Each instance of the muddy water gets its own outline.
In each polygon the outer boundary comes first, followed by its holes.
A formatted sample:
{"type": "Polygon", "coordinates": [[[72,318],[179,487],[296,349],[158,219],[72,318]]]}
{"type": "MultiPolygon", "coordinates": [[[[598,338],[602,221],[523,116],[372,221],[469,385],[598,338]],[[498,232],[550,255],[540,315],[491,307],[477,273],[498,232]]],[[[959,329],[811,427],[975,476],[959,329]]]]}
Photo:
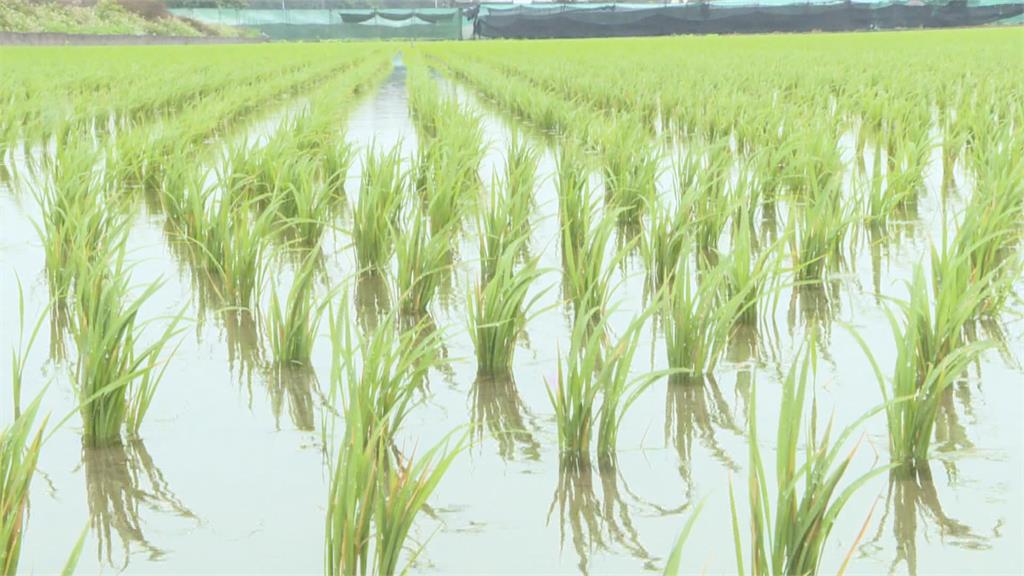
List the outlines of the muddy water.
{"type": "MultiPolygon", "coordinates": [[[[640,397],[623,422],[617,470],[560,469],[554,420],[546,389],[556,370],[557,350],[567,348],[569,320],[560,302],[554,157],[546,150],[541,161],[530,249],[549,271],[533,290],[547,290],[517,352],[513,380],[478,380],[466,323],[465,294],[476,280],[476,244],[470,233],[463,240],[455,279],[432,310],[435,321],[445,332],[446,364],[431,375],[429,389],[407,422],[399,441],[409,450],[428,447],[454,428],[469,426],[475,444],[455,462],[414,530],[414,541],[426,545],[415,566],[421,573],[634,573],[659,568],[697,501],[707,501],[686,549],[686,571],[734,572],[727,488],[732,478],[741,502],[745,502],[747,446],[745,423],[755,396],[763,457],[772,458],[780,382],[809,326],[816,326],[822,346],[816,390],[819,412],[842,427],[879,403],[881,396],[862,352],[844,325],[853,326],[870,343],[884,368],[894,361],[890,332],[875,291],[900,298],[915,262],[921,261],[942,217],[938,178],[930,174],[918,216],[903,236],[875,250],[859,245],[832,293],[785,293],[766,328],[757,335],[739,335],[730,345],[727,361],[703,385],[657,382],[640,397]]],[[[314,357],[314,375],[273,378],[252,323],[225,321],[197,308],[189,278],[170,248],[160,218],[140,209],[129,240],[137,285],[163,278],[164,284],[141,313],[151,319],[185,308],[194,320],[169,368],[138,440],[116,449],[83,450],[77,414],[50,438],[41,456],[21,568],[28,574],[57,572],[83,526],[92,527],[78,572],[178,573],[189,572],[320,573],[328,466],[321,430],[335,418],[322,407],[331,362],[325,321],[314,357]]],[[[880,475],[858,492],[835,528],[823,572],[834,573],[870,514],[865,537],[854,550],[851,573],[1019,573],[1024,570],[1021,352],[1024,348],[1024,328],[1019,309],[1005,316],[1005,352],[991,351],[950,394],[942,410],[930,477],[892,480],[880,475]]],[[[37,318],[47,304],[42,249],[31,222],[40,215],[31,192],[0,186],[0,287],[3,299],[0,350],[18,342],[15,273],[26,287],[28,318],[37,318]]],[[[400,64],[374,97],[352,112],[346,130],[358,147],[401,145],[407,157],[417,149],[400,64]]],[[[56,420],[73,410],[75,400],[58,345],[45,325],[28,363],[29,399],[46,385],[44,405],[56,420]]],[[[444,84],[482,115],[490,145],[480,173],[484,182],[500,167],[512,122],[466,91],[444,84]]],[[[620,273],[613,324],[622,330],[644,306],[641,263],[633,257],[620,273]]],[[[339,284],[356,270],[341,217],[322,245],[330,283],[339,284]]],[[[887,460],[884,420],[877,416],[866,425],[849,479],[887,460]]],[[[360,322],[389,305],[387,285],[363,281],[350,288],[360,322]]],[[[635,358],[636,373],[665,367],[663,338],[652,327],[635,358]]],[[[275,259],[271,266],[274,284],[287,288],[291,266],[275,259]]],[[[358,198],[358,160],[348,183],[350,202],[358,198]]],[[[0,416],[9,422],[11,405],[5,398],[0,416]]]]}

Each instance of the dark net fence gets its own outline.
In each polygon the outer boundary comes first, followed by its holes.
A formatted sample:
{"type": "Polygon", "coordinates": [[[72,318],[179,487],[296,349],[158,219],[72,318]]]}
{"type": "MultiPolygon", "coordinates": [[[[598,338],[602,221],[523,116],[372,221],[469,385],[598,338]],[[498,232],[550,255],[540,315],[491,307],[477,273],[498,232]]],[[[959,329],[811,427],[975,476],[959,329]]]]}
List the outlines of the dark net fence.
{"type": "Polygon", "coordinates": [[[1024,2],[983,5],[969,5],[961,0],[942,4],[871,4],[856,2],[825,4],[758,6],[716,6],[709,3],[644,7],[615,5],[581,7],[570,5],[535,7],[522,6],[505,8],[489,7],[478,15],[474,29],[478,36],[496,38],[566,38],[700,34],[837,31],[913,28],[939,28],[983,25],[1024,14],[1024,2]]]}

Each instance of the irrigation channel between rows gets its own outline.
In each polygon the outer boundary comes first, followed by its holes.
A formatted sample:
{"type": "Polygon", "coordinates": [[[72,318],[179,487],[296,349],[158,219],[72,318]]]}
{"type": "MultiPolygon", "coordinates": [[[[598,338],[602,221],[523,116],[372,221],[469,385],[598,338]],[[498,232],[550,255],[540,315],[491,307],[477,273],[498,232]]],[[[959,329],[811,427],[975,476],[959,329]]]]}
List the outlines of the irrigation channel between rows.
{"type": "MultiPolygon", "coordinates": [[[[714,375],[696,383],[659,378],[638,397],[621,426],[617,466],[560,467],[557,430],[548,394],[573,324],[560,296],[556,156],[546,139],[463,86],[432,72],[435,82],[481,116],[488,148],[479,172],[485,187],[500,170],[514,129],[541,150],[529,247],[545,272],[530,290],[539,300],[518,347],[512,379],[478,379],[465,299],[479,274],[477,235],[467,232],[458,243],[458,268],[433,309],[433,320],[443,331],[444,363],[432,372],[397,440],[410,453],[426,450],[454,429],[468,429],[472,443],[453,463],[412,532],[414,545],[424,545],[413,567],[421,573],[634,573],[661,569],[686,520],[701,500],[705,506],[686,545],[687,566],[716,574],[734,570],[728,485],[745,493],[748,453],[747,416],[755,397],[763,458],[772,463],[782,379],[813,328],[818,342],[818,370],[813,393],[821,426],[830,417],[838,430],[880,404],[877,383],[854,332],[873,345],[880,365],[890,366],[895,356],[882,296],[903,298],[914,267],[942,226],[940,159],[932,158],[916,221],[906,222],[900,240],[875,250],[862,246],[849,255],[848,269],[823,295],[787,290],[758,334],[734,334],[714,375]]],[[[150,319],[182,309],[193,321],[167,368],[141,437],[112,448],[84,448],[76,417],[57,431],[40,456],[21,568],[27,573],[56,573],[86,522],[91,528],[79,567],[80,573],[317,573],[323,569],[324,518],[330,470],[324,428],[336,416],[325,406],[332,353],[322,321],[310,371],[290,377],[271,377],[255,326],[205,322],[164,233],[163,216],[140,206],[128,239],[134,285],[164,280],[141,314],[150,319]]],[[[1019,359],[1024,331],[1016,319],[1000,351],[987,352],[969,373],[986,375],[956,382],[940,408],[931,469],[911,479],[877,475],[855,494],[833,530],[824,569],[835,570],[851,548],[856,573],[1020,573],[1022,566],[1022,393],[1019,359]]],[[[28,319],[43,313],[47,304],[43,250],[33,223],[41,217],[33,196],[0,185],[2,326],[18,326],[17,282],[24,284],[28,319]]],[[[406,163],[416,155],[417,137],[409,112],[405,67],[398,55],[391,75],[348,116],[346,132],[359,151],[399,145],[406,163]]],[[[387,285],[368,279],[344,284],[358,266],[345,233],[328,230],[322,245],[329,286],[346,286],[356,322],[370,323],[394,303],[387,285]]],[[[65,370],[50,361],[51,345],[45,326],[27,364],[33,385],[22,394],[31,398],[48,381],[43,408],[57,416],[74,410],[77,402],[65,370]]],[[[648,304],[643,264],[632,254],[614,270],[611,329],[621,333],[648,304]]],[[[865,423],[851,468],[857,475],[886,460],[886,422],[880,416],[865,423]]],[[[257,146],[304,107],[301,99],[249,125],[236,134],[257,146]]],[[[648,325],[634,360],[635,370],[665,369],[663,335],[648,325]]],[[[269,271],[270,281],[286,292],[296,267],[282,262],[269,271]]],[[[360,159],[348,173],[349,203],[359,191],[360,159]]],[[[0,348],[16,345],[17,331],[4,328],[0,348]]],[[[666,155],[666,164],[686,146],[678,143],[666,155]]],[[[659,185],[671,186],[671,170],[665,169],[659,185]]]]}

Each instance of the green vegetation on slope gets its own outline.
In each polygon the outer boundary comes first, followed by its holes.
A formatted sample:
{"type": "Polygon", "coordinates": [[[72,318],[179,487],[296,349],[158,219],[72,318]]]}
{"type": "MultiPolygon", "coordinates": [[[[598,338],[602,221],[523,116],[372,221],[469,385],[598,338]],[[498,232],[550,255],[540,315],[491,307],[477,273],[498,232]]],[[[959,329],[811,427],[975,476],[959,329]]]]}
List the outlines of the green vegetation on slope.
{"type": "Polygon", "coordinates": [[[189,19],[177,17],[167,11],[163,4],[154,0],[98,0],[93,6],[76,6],[57,1],[5,0],[0,5],[0,30],[19,32],[47,32],[77,34],[120,34],[199,37],[204,36],[216,36],[235,37],[252,35],[251,31],[235,27],[210,25],[189,19]]]}

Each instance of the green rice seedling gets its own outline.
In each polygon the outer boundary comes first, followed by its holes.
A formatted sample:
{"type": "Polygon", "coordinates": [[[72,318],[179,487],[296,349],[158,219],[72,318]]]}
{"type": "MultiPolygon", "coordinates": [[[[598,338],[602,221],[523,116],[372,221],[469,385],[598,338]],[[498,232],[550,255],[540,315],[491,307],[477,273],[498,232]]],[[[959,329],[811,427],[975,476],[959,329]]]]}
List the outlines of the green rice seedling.
{"type": "MultiPolygon", "coordinates": [[[[652,372],[632,379],[630,374],[636,350],[641,340],[643,327],[655,309],[653,305],[633,319],[623,334],[614,342],[609,342],[597,368],[596,378],[599,383],[602,394],[602,402],[597,419],[597,452],[600,464],[608,468],[613,468],[616,462],[616,453],[619,429],[627,411],[646,388],[659,378],[665,375],[665,371],[652,372]]],[[[599,326],[596,331],[599,335],[604,330],[599,326]]]]}
{"type": "MultiPolygon", "coordinates": [[[[874,160],[872,164],[872,172],[866,185],[866,191],[862,191],[863,196],[861,212],[866,223],[877,229],[882,229],[896,209],[898,204],[896,197],[886,193],[885,178],[882,170],[881,147],[876,146],[874,150],[874,160]]],[[[855,184],[862,185],[862,179],[854,179],[855,184]]]]}
{"type": "Polygon", "coordinates": [[[932,145],[929,129],[930,120],[925,119],[920,120],[910,120],[906,122],[906,129],[891,132],[889,147],[890,160],[886,177],[887,183],[887,194],[896,207],[902,210],[913,210],[916,206],[918,195],[924,184],[924,173],[929,161],[932,145]]]}
{"type": "MultiPolygon", "coordinates": [[[[377,510],[375,521],[376,533],[375,546],[376,574],[399,574],[401,560],[409,533],[417,516],[426,506],[427,501],[440,483],[443,477],[465,445],[462,440],[456,440],[454,446],[443,442],[427,451],[413,461],[401,460],[397,466],[388,469],[383,478],[383,489],[375,505],[377,510]]],[[[412,552],[413,559],[419,552],[412,552]]]]}
{"type": "Polygon", "coordinates": [[[420,160],[416,187],[431,208],[432,227],[436,231],[451,224],[453,218],[462,215],[461,208],[472,201],[474,194],[481,186],[478,171],[485,152],[482,127],[479,115],[460,104],[454,96],[441,96],[435,82],[424,74],[415,73],[410,76],[411,107],[420,137],[420,160]]]}
{"type": "Polygon", "coordinates": [[[373,522],[379,483],[378,477],[382,469],[378,435],[382,433],[383,429],[377,429],[376,434],[367,439],[358,427],[367,425],[358,419],[362,415],[355,411],[345,418],[353,421],[353,425],[346,425],[345,435],[333,470],[328,498],[325,532],[325,574],[332,575],[364,574],[375,568],[370,549],[373,522]]]}
{"type": "Polygon", "coordinates": [[[748,326],[756,326],[760,311],[759,304],[770,293],[774,290],[782,264],[781,243],[766,247],[756,254],[752,238],[752,225],[747,217],[747,211],[744,206],[737,215],[732,240],[732,250],[720,263],[726,270],[726,300],[734,300],[738,308],[736,312],[736,322],[748,326]]]}
{"type": "Polygon", "coordinates": [[[445,229],[457,230],[461,224],[466,208],[466,203],[459,189],[459,183],[462,177],[460,166],[440,143],[433,141],[420,149],[416,162],[416,189],[426,208],[430,223],[430,229],[432,233],[445,229]]]}
{"type": "MultiPolygon", "coordinates": [[[[916,205],[916,200],[920,189],[923,185],[922,174],[928,158],[929,145],[925,134],[925,140],[907,146],[916,148],[916,151],[906,150],[899,153],[903,160],[898,160],[892,157],[885,172],[882,171],[886,160],[882,157],[882,145],[875,145],[872,166],[872,171],[866,184],[867,189],[864,194],[862,213],[867,224],[881,229],[896,214],[910,210],[916,205]],[[913,160],[906,158],[906,153],[916,156],[913,160]]],[[[856,179],[854,183],[863,185],[861,179],[856,179]]]]}
{"type": "Polygon", "coordinates": [[[573,327],[568,353],[564,362],[559,358],[554,387],[549,382],[548,395],[555,411],[560,453],[567,462],[578,461],[586,464],[590,461],[592,437],[594,432],[598,396],[601,389],[600,382],[596,376],[600,369],[603,350],[604,331],[600,329],[607,320],[594,308],[581,313],[573,327]],[[597,329],[588,329],[589,324],[597,324],[597,329]]]}
{"type": "Polygon", "coordinates": [[[890,156],[891,160],[885,176],[886,186],[885,194],[887,198],[886,203],[893,206],[893,212],[905,216],[912,216],[916,214],[919,195],[924,187],[924,173],[930,156],[930,143],[926,132],[916,141],[907,141],[890,156]]]}
{"type": "Polygon", "coordinates": [[[332,354],[332,397],[341,394],[346,403],[346,412],[354,411],[365,416],[363,426],[365,439],[379,433],[381,442],[390,442],[406,417],[411,406],[414,391],[421,385],[429,370],[437,365],[440,360],[441,335],[434,331],[428,331],[426,322],[421,321],[409,328],[401,329],[397,314],[393,312],[387,314],[373,330],[357,334],[350,319],[347,298],[343,298],[332,318],[331,328],[332,354]]]}
{"type": "MultiPolygon", "coordinates": [[[[531,209],[534,203],[533,194],[537,167],[539,159],[536,150],[530,146],[524,138],[514,132],[507,151],[503,178],[496,177],[492,180],[491,201],[485,209],[486,218],[485,223],[489,239],[505,237],[504,244],[514,238],[528,236],[530,228],[529,220],[531,209]],[[500,222],[501,227],[508,230],[504,233],[496,235],[492,233],[500,222]]],[[[494,260],[488,256],[497,254],[501,250],[496,248],[486,251],[482,258],[485,264],[494,260]]]]}
{"type": "Polygon", "coordinates": [[[684,527],[670,553],[663,571],[663,576],[677,576],[681,575],[682,550],[702,510],[706,500],[702,500],[689,516],[684,527]]]}
{"type": "MultiPolygon", "coordinates": [[[[528,211],[533,202],[533,194],[536,183],[536,177],[540,156],[538,150],[519,132],[515,131],[511,136],[507,149],[504,170],[506,186],[510,196],[515,199],[514,205],[528,211]]],[[[513,221],[526,223],[528,219],[528,214],[513,215],[513,221]]]]}
{"type": "Polygon", "coordinates": [[[655,182],[658,174],[658,158],[649,134],[643,127],[643,123],[634,118],[616,118],[606,137],[603,148],[605,160],[604,175],[608,204],[619,209],[619,217],[629,223],[639,224],[641,218],[656,196],[655,182]]]}
{"type": "Polygon", "coordinates": [[[963,338],[964,327],[986,296],[980,286],[966,286],[960,291],[948,272],[934,294],[933,304],[921,265],[915,268],[913,281],[908,287],[910,291],[909,301],[900,304],[902,311],[902,322],[892,313],[888,312],[897,352],[897,357],[890,385],[874,358],[867,343],[854,333],[873,366],[885,404],[889,436],[890,457],[892,462],[912,469],[927,466],[930,446],[937,415],[946,390],[992,344],[984,341],[968,343],[963,338]]]}
{"type": "Polygon", "coordinates": [[[320,176],[324,186],[330,197],[336,200],[346,196],[345,182],[353,161],[355,154],[354,148],[346,139],[343,133],[318,147],[321,154],[320,161],[320,176]]]}
{"type": "Polygon", "coordinates": [[[499,258],[508,251],[509,246],[513,243],[523,244],[527,239],[523,236],[525,229],[513,222],[514,215],[513,200],[512,196],[504,191],[501,181],[496,177],[492,181],[489,201],[478,217],[479,241],[479,249],[482,283],[486,285],[494,275],[499,258]]]}
{"type": "MultiPolygon", "coordinates": [[[[840,432],[833,444],[831,440],[831,421],[819,438],[817,427],[816,404],[812,409],[803,462],[799,462],[801,429],[808,383],[813,387],[816,364],[815,339],[811,336],[800,360],[791,366],[783,382],[779,421],[774,484],[770,483],[761,457],[756,414],[756,394],[751,394],[748,422],[749,446],[749,469],[750,533],[749,575],[814,574],[818,572],[828,538],[838,517],[854,492],[871,478],[884,471],[887,467],[876,468],[857,478],[840,491],[840,484],[856,452],[856,446],[844,456],[840,453],[849,438],[862,423],[881,409],[873,409],[840,432]],[[774,513],[770,503],[770,488],[776,486],[774,513]]],[[[736,500],[730,483],[730,505],[738,574],[746,574],[740,524],[736,512],[736,500]]],[[[856,548],[859,535],[850,549],[856,548]]]]}
{"type": "Polygon", "coordinates": [[[610,341],[607,315],[596,307],[580,314],[573,328],[568,352],[563,363],[560,358],[555,383],[548,388],[548,394],[555,412],[558,429],[560,450],[564,462],[585,464],[590,462],[592,437],[596,430],[597,436],[597,455],[601,466],[614,468],[618,434],[623,417],[628,409],[644,390],[665,372],[650,373],[639,377],[630,377],[633,358],[640,341],[644,324],[654,309],[650,307],[633,320],[624,333],[614,341],[610,341]],[[597,401],[599,396],[603,399],[599,407],[597,401]]]}
{"type": "Polygon", "coordinates": [[[450,106],[446,107],[443,119],[443,129],[439,134],[439,138],[458,170],[460,177],[458,182],[459,190],[469,197],[480,188],[479,167],[486,151],[482,124],[478,114],[456,104],[453,100],[450,106]]]}
{"type": "MultiPolygon", "coordinates": [[[[346,138],[344,132],[336,132],[341,119],[339,112],[345,112],[338,108],[336,102],[325,99],[313,103],[312,109],[292,120],[291,126],[282,126],[264,150],[270,149],[275,139],[279,141],[300,164],[309,164],[313,169],[313,182],[322,188],[323,194],[333,203],[346,197],[345,181],[355,155],[355,148],[346,138]]],[[[272,165],[282,157],[278,154],[264,154],[263,163],[272,165]]]]}
{"type": "MultiPolygon", "coordinates": [[[[164,173],[159,197],[162,211],[166,218],[168,228],[186,237],[197,237],[205,211],[206,201],[210,196],[207,183],[209,171],[198,167],[193,162],[186,162],[175,158],[169,162],[170,166],[164,173]]],[[[222,181],[226,180],[225,176],[220,176],[222,181]]],[[[234,179],[229,182],[235,184],[234,179]]]]}
{"type": "Polygon", "coordinates": [[[305,366],[309,363],[324,304],[317,304],[315,296],[315,283],[318,260],[311,254],[295,273],[283,310],[276,289],[271,289],[269,314],[264,324],[267,338],[275,363],[280,366],[292,365],[305,366]]]}
{"type": "MultiPolygon", "coordinates": [[[[1024,235],[1024,228],[1020,223],[1024,213],[1024,199],[1016,192],[1024,180],[1024,167],[1011,159],[1010,143],[1000,138],[989,146],[995,151],[977,160],[978,167],[977,186],[964,212],[961,224],[952,240],[951,251],[967,257],[970,270],[969,282],[987,283],[988,291],[985,302],[979,306],[978,315],[997,315],[1013,292],[1014,283],[1024,265],[1019,247],[1024,235]]],[[[942,267],[933,267],[933,273],[939,271],[942,267]]]]}
{"type": "Polygon", "coordinates": [[[21,413],[21,391],[23,386],[25,365],[32,347],[48,314],[48,309],[43,313],[36,322],[29,335],[27,341],[24,340],[25,332],[25,309],[24,292],[19,278],[17,279],[18,291],[19,335],[19,343],[16,349],[12,348],[11,355],[11,385],[13,398],[14,415],[16,419],[21,413]]]}
{"type": "MultiPolygon", "coordinates": [[[[941,363],[951,352],[965,345],[967,332],[978,318],[993,290],[994,282],[990,277],[977,277],[970,264],[970,254],[957,250],[955,241],[949,242],[944,239],[941,247],[931,249],[932,288],[931,305],[927,291],[927,284],[919,267],[915,267],[913,283],[909,285],[911,313],[907,317],[917,324],[925,338],[920,347],[922,365],[941,363]]],[[[998,270],[991,274],[999,274],[998,270]]]]}
{"type": "Polygon", "coordinates": [[[968,139],[968,133],[965,123],[956,118],[951,108],[941,111],[940,123],[942,135],[942,152],[943,182],[947,181],[952,178],[953,169],[957,160],[961,156],[968,139]]]}
{"type": "Polygon", "coordinates": [[[332,366],[332,396],[340,395],[344,404],[345,428],[331,482],[327,511],[325,556],[326,572],[330,574],[372,573],[391,574],[397,571],[408,533],[414,520],[462,447],[461,440],[452,446],[444,442],[414,461],[402,457],[393,450],[394,437],[411,408],[412,396],[429,369],[437,364],[440,336],[435,332],[425,333],[423,323],[399,332],[397,315],[391,313],[372,333],[356,335],[349,320],[347,302],[343,301],[333,317],[331,329],[334,358],[332,366]]]}
{"type": "Polygon", "coordinates": [[[136,321],[139,309],[158,289],[159,283],[150,284],[137,298],[130,298],[127,272],[124,261],[124,245],[120,244],[115,252],[102,259],[76,262],[78,279],[75,302],[75,314],[72,331],[78,352],[75,375],[80,411],[83,417],[85,442],[92,447],[120,443],[122,430],[133,435],[137,434],[166,367],[160,365],[164,349],[179,332],[180,315],[169,320],[165,328],[155,341],[146,348],[137,347],[143,324],[136,321]]]}
{"type": "Polygon", "coordinates": [[[451,236],[445,228],[436,233],[429,232],[429,220],[420,204],[414,202],[407,217],[403,233],[396,239],[397,275],[397,286],[403,312],[415,315],[425,314],[441,283],[450,270],[451,248],[451,236]]]}
{"type": "Polygon", "coordinates": [[[618,266],[632,250],[637,243],[635,239],[614,250],[610,245],[618,219],[617,212],[606,213],[590,234],[581,250],[570,252],[563,268],[563,280],[568,300],[572,303],[574,314],[578,317],[579,312],[592,307],[602,311],[607,310],[613,287],[613,276],[618,266]]]}
{"type": "Polygon", "coordinates": [[[829,274],[838,270],[842,262],[844,242],[852,219],[852,212],[849,205],[844,201],[837,181],[827,180],[829,188],[812,188],[807,191],[808,199],[801,204],[792,206],[792,229],[790,233],[792,260],[797,271],[797,280],[809,282],[824,280],[829,274]]]}
{"type": "Polygon", "coordinates": [[[679,260],[684,257],[683,251],[687,244],[686,228],[684,224],[682,210],[668,208],[662,203],[656,202],[649,212],[649,221],[641,245],[643,257],[647,268],[649,285],[655,291],[672,281],[679,260]]]}
{"type": "Polygon", "coordinates": [[[737,321],[749,324],[756,324],[758,310],[757,306],[758,298],[760,293],[759,278],[755,278],[764,267],[758,266],[753,253],[751,224],[746,216],[746,209],[742,208],[736,220],[732,242],[732,249],[724,262],[727,269],[727,291],[730,296],[742,298],[746,302],[738,314],[737,321]]]}
{"type": "Polygon", "coordinates": [[[282,179],[281,170],[287,163],[274,161],[286,159],[289,151],[285,148],[285,142],[278,138],[272,138],[261,148],[247,139],[227,145],[224,149],[217,176],[221,187],[229,191],[238,198],[269,197],[282,179]]]}
{"type": "Polygon", "coordinates": [[[481,185],[478,169],[484,153],[483,142],[478,120],[466,120],[457,110],[444,119],[445,130],[438,138],[421,143],[419,154],[416,187],[427,206],[431,221],[432,231],[451,226],[457,228],[463,217],[474,205],[481,185]]]}
{"type": "Polygon", "coordinates": [[[46,420],[33,432],[34,425],[40,402],[41,395],[29,405],[24,412],[16,416],[11,424],[0,430],[0,574],[5,576],[17,574],[23,536],[28,518],[28,502],[31,484],[39,457],[46,420]]]}
{"type": "Polygon", "coordinates": [[[86,536],[88,535],[89,529],[88,525],[82,531],[71,552],[61,572],[61,576],[73,576],[76,570],[84,545],[86,536]]]}
{"type": "Polygon", "coordinates": [[[748,297],[749,286],[731,295],[727,293],[730,279],[726,263],[706,270],[698,279],[690,259],[683,257],[678,262],[673,282],[664,289],[665,324],[664,328],[668,361],[670,368],[686,372],[693,376],[701,376],[712,372],[723,353],[730,333],[750,301],[748,297]]]}
{"type": "Polygon", "coordinates": [[[563,263],[567,252],[578,250],[584,242],[591,227],[591,217],[596,209],[597,202],[593,199],[589,187],[586,169],[581,151],[569,145],[563,145],[559,150],[556,159],[557,187],[560,226],[562,231],[562,243],[563,263]],[[570,241],[567,245],[566,238],[570,241]]]}
{"type": "Polygon", "coordinates": [[[274,205],[262,211],[257,208],[264,198],[238,198],[230,193],[214,201],[210,197],[212,192],[193,189],[188,194],[188,215],[180,230],[193,245],[197,263],[203,276],[207,278],[221,301],[230,306],[251,310],[259,294],[259,288],[263,280],[263,262],[276,231],[274,205]]]}
{"type": "Polygon", "coordinates": [[[760,200],[763,214],[775,216],[777,203],[782,194],[782,181],[777,169],[779,164],[778,157],[781,151],[774,147],[770,147],[754,152],[746,165],[749,167],[748,182],[753,195],[760,200]]]}
{"type": "Polygon", "coordinates": [[[478,228],[481,232],[480,241],[481,275],[485,282],[491,276],[498,257],[505,251],[510,244],[522,239],[522,249],[526,249],[530,229],[529,224],[530,211],[533,203],[532,191],[536,166],[536,153],[524,141],[515,140],[515,136],[507,154],[504,176],[493,176],[488,200],[478,217],[478,228]]]}
{"type": "Polygon", "coordinates": [[[833,192],[839,190],[843,165],[837,144],[839,135],[836,123],[827,118],[802,118],[795,113],[789,120],[793,125],[783,137],[780,159],[783,183],[796,198],[817,197],[824,191],[833,192]]]}
{"type": "Polygon", "coordinates": [[[409,532],[416,518],[462,448],[461,442],[451,448],[442,442],[414,461],[391,462],[380,436],[384,429],[376,428],[368,438],[364,436],[362,414],[350,407],[345,416],[352,424],[347,424],[345,434],[332,475],[327,510],[325,557],[325,572],[330,575],[353,574],[397,574],[409,532]]]}
{"type": "Polygon", "coordinates": [[[394,236],[402,200],[405,196],[406,177],[401,165],[400,146],[396,145],[391,151],[378,153],[373,149],[364,157],[363,176],[360,192],[353,215],[352,237],[359,263],[365,269],[384,270],[394,251],[394,236]]]}
{"type": "Polygon", "coordinates": [[[438,84],[426,73],[427,67],[419,61],[418,55],[410,55],[410,65],[408,69],[407,84],[410,110],[420,137],[424,140],[437,138],[441,125],[440,117],[442,107],[450,102],[442,98],[438,84]]]}
{"type": "Polygon", "coordinates": [[[309,158],[295,157],[288,160],[277,160],[282,166],[282,175],[271,192],[270,201],[274,203],[276,212],[295,244],[307,248],[318,244],[327,225],[327,220],[332,213],[330,209],[332,197],[327,187],[317,180],[315,160],[309,158]]]}
{"type": "Polygon", "coordinates": [[[585,187],[580,190],[580,197],[560,197],[562,218],[561,237],[563,264],[563,289],[565,301],[572,303],[574,314],[578,315],[595,307],[600,311],[606,310],[613,286],[612,281],[617,265],[622,262],[639,240],[633,238],[616,251],[612,245],[619,220],[617,210],[606,211],[603,216],[599,215],[598,200],[585,187]]]}
{"type": "Polygon", "coordinates": [[[682,161],[675,162],[675,186],[679,189],[680,201],[680,209],[688,218],[696,248],[703,253],[714,253],[718,247],[718,243],[732,210],[729,204],[728,187],[732,157],[728,140],[722,139],[709,144],[695,145],[682,161]]]}
{"type": "Polygon", "coordinates": [[[48,282],[52,298],[56,301],[63,301],[70,295],[75,279],[74,259],[79,256],[87,257],[95,251],[103,251],[108,239],[117,236],[124,224],[123,207],[116,199],[108,196],[100,176],[94,169],[95,152],[81,144],[58,149],[51,177],[43,188],[38,197],[42,212],[42,222],[35,225],[43,244],[48,282]]]}
{"type": "Polygon", "coordinates": [[[531,286],[543,273],[537,269],[537,259],[528,260],[519,270],[514,269],[522,238],[511,243],[498,258],[491,278],[482,280],[467,297],[467,308],[469,312],[469,329],[477,355],[478,375],[504,375],[511,371],[516,342],[523,332],[531,310],[543,293],[539,293],[527,301],[531,286]]]}

